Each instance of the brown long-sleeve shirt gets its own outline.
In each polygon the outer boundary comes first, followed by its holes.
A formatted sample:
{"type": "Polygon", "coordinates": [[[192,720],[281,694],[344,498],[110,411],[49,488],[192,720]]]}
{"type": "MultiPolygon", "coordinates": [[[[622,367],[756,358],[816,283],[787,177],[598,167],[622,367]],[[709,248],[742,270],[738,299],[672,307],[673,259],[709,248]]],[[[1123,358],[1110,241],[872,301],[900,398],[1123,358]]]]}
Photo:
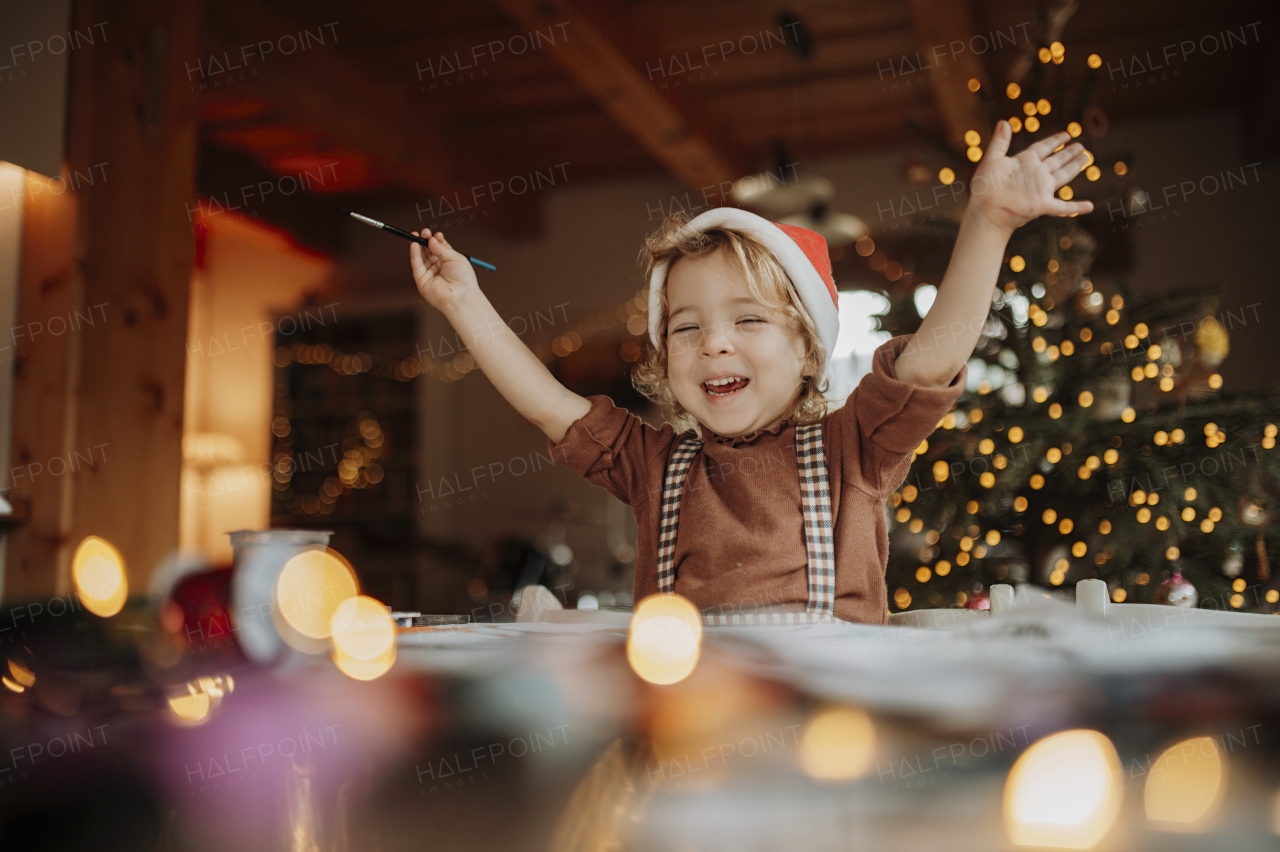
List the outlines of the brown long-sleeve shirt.
{"type": "MultiPolygon", "coordinates": [[[[681,502],[674,562],[677,574],[675,589],[704,611],[730,613],[766,608],[803,611],[808,598],[807,563],[793,422],[785,420],[777,427],[736,438],[721,437],[703,428],[705,442],[689,469],[681,502]]],[[[913,450],[936,428],[964,388],[964,369],[948,388],[921,388],[896,379],[894,362],[910,338],[902,335],[879,347],[872,368],[845,404],[822,420],[834,525],[836,564],[836,616],[843,620],[877,624],[885,622],[888,545],[884,500],[905,478],[913,450]]],[[[669,424],[657,430],[603,396],[594,396],[591,411],[572,424],[559,444],[548,444],[553,457],[633,508],[638,534],[634,595],[637,601],[658,591],[656,556],[663,476],[678,438],[669,424]]]]}

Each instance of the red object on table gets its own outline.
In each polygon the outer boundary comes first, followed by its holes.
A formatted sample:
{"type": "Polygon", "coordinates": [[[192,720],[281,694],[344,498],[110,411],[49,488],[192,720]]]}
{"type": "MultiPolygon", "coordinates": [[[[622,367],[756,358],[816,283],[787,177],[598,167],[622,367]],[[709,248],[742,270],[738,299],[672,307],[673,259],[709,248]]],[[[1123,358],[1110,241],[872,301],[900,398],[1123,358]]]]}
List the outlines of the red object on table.
{"type": "Polygon", "coordinates": [[[175,585],[163,611],[162,620],[167,630],[178,635],[191,654],[207,659],[230,664],[239,664],[247,662],[236,641],[229,611],[229,598],[232,570],[230,566],[191,574],[183,578],[175,585]]]}

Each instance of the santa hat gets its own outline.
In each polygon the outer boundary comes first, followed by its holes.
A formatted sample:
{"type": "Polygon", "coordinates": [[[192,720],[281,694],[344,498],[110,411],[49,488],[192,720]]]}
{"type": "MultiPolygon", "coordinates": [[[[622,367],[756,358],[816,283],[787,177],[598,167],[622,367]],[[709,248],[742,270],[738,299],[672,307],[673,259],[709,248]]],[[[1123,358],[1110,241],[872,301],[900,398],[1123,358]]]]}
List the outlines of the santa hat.
{"type": "MultiPolygon", "coordinates": [[[[834,349],[839,329],[838,298],[825,239],[816,232],[802,227],[776,223],[742,209],[723,207],[709,210],[690,221],[681,232],[682,236],[719,228],[729,229],[752,236],[768,248],[783,267],[795,288],[818,333],[819,342],[826,354],[829,375],[830,355],[834,349]]],[[[654,347],[660,347],[662,337],[660,299],[671,263],[664,261],[654,266],[649,291],[649,334],[654,347]]]]}

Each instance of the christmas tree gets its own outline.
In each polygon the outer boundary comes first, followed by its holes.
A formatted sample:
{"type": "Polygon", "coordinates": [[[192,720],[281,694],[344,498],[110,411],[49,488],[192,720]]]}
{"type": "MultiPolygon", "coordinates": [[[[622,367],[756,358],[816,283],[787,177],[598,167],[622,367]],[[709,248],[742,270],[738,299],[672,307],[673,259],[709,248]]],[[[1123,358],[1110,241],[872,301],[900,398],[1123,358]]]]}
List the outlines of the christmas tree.
{"type": "MultiPolygon", "coordinates": [[[[1086,577],[1105,580],[1115,602],[1154,602],[1270,612],[1280,600],[1266,553],[1280,542],[1268,522],[1275,511],[1280,455],[1275,450],[1280,399],[1273,395],[1231,395],[1217,370],[1229,351],[1230,329],[1257,321],[1246,308],[1220,314],[1216,290],[1209,286],[1172,291],[1134,302],[1123,274],[1092,280],[1091,268],[1110,235],[1093,233],[1082,219],[1045,217],[1018,229],[1008,247],[984,332],[970,363],[967,391],[916,453],[907,481],[890,499],[890,609],[983,605],[990,584],[1029,582],[1067,589],[1086,577]]],[[[1058,120],[1051,122],[1050,73],[1035,74],[1025,92],[1016,82],[986,101],[994,119],[1016,110],[1014,151],[1063,128],[1086,145],[1106,131],[1106,118],[1089,100],[1100,59],[1094,55],[1084,84],[1058,85],[1058,120]]],[[[856,251],[899,286],[889,288],[892,307],[880,326],[897,334],[913,332],[929,302],[912,285],[929,277],[929,259],[946,259],[955,228],[933,228],[935,252],[918,239],[902,265],[865,237],[856,251]]],[[[1096,209],[1144,210],[1146,195],[1127,176],[1131,166],[1123,159],[1095,163],[1092,154],[1087,169],[1059,194],[1092,199],[1096,209]]],[[[938,174],[943,184],[959,179],[981,159],[980,136],[971,130],[968,152],[938,174]]],[[[1064,49],[1057,42],[1040,49],[1041,65],[1060,64],[1064,49]]]]}

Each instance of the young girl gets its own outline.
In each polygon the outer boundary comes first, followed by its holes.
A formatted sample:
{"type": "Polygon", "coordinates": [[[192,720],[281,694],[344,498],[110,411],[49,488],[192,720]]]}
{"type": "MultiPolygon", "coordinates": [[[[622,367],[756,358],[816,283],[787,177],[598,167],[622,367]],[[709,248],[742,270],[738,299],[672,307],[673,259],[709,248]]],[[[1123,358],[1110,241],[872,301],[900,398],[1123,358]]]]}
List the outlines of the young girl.
{"type": "Polygon", "coordinates": [[[453,250],[443,235],[422,231],[431,246],[411,245],[411,266],[420,293],[448,319],[497,390],[548,437],[555,458],[632,507],[638,526],[635,599],[659,592],[679,592],[702,610],[708,623],[885,622],[888,544],[883,501],[905,478],[912,452],[933,430],[963,390],[965,365],[985,323],[1007,240],[1015,228],[1040,215],[1088,213],[1092,203],[1061,201],[1053,193],[1086,166],[1087,154],[1064,133],[1037,142],[1013,157],[1006,156],[1013,131],[1001,120],[971,185],[972,194],[936,301],[915,336],[896,337],[876,350],[873,369],[840,409],[830,413],[823,394],[838,330],[837,298],[825,241],[813,231],[773,223],[739,209],[719,208],[662,229],[650,239],[649,359],[636,370],[636,387],[667,409],[669,425],[656,430],[602,396],[584,398],[563,387],[502,321],[480,289],[467,258],[453,250]]]}

